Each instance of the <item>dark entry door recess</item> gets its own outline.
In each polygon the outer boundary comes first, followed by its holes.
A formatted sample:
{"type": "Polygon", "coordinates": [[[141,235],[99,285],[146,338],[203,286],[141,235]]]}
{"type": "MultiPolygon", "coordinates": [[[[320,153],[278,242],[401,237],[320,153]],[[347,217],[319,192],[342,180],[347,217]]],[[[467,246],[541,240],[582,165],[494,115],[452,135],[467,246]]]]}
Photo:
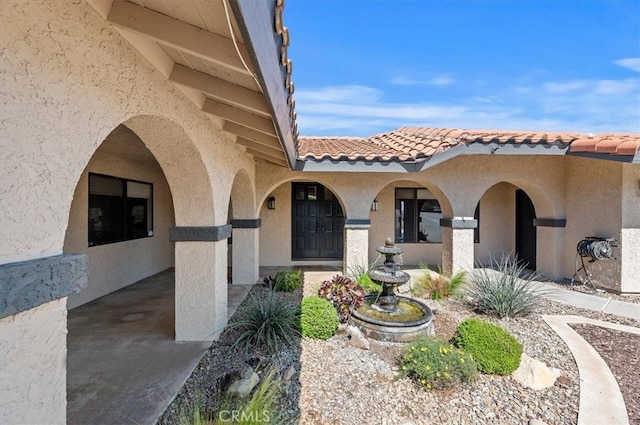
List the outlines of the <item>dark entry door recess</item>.
{"type": "Polygon", "coordinates": [[[534,205],[526,193],[519,188],[516,192],[516,253],[520,262],[529,269],[536,270],[536,228],[534,225],[534,219],[536,218],[534,205]]]}
{"type": "Polygon", "coordinates": [[[343,239],[344,215],[341,207],[337,199],[330,190],[318,183],[292,183],[292,259],[342,259],[343,253],[343,239]]]}

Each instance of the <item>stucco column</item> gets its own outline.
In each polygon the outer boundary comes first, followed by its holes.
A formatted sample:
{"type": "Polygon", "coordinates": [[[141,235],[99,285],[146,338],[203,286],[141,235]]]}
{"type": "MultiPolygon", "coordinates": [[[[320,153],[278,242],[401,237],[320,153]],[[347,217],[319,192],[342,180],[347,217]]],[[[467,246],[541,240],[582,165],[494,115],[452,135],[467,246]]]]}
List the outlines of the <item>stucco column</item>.
{"type": "Polygon", "coordinates": [[[85,255],[65,254],[44,258],[0,265],[0,398],[2,406],[0,410],[0,421],[3,425],[24,424],[66,424],[67,342],[67,296],[80,291],[87,284],[87,260],[85,255]]]}
{"type": "Polygon", "coordinates": [[[369,237],[369,230],[371,223],[369,219],[345,219],[344,236],[343,273],[348,274],[352,270],[358,270],[363,267],[367,267],[369,263],[368,251],[369,237]]]}
{"type": "Polygon", "coordinates": [[[470,272],[474,267],[474,230],[477,226],[477,220],[465,217],[455,217],[452,219],[441,219],[440,224],[442,227],[442,264],[444,275],[451,275],[461,270],[470,272]]]}
{"type": "Polygon", "coordinates": [[[564,244],[566,219],[539,218],[541,219],[534,219],[534,226],[536,226],[536,251],[536,260],[537,270],[544,271],[542,277],[550,279],[563,279],[562,261],[564,249],[564,244]]]}
{"type": "Polygon", "coordinates": [[[231,233],[231,225],[205,227],[177,227],[170,230],[171,239],[175,242],[175,327],[176,341],[213,341],[219,337],[227,322],[227,239],[231,233]]]}
{"type": "Polygon", "coordinates": [[[255,284],[259,277],[259,230],[261,223],[261,219],[236,219],[231,221],[233,229],[233,242],[232,247],[233,251],[232,260],[232,284],[255,284]]]}
{"type": "Polygon", "coordinates": [[[634,228],[622,228],[619,244],[620,249],[621,273],[621,283],[620,292],[625,293],[640,293],[640,262],[639,258],[640,252],[640,229],[634,228]]]}

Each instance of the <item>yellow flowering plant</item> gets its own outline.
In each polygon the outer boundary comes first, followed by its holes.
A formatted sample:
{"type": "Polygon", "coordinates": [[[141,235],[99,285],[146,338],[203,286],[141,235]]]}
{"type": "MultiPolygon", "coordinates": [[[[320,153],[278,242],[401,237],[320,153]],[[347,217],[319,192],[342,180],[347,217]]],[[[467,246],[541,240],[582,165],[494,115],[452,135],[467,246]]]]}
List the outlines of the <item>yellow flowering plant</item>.
{"type": "Polygon", "coordinates": [[[401,376],[408,376],[421,386],[427,389],[440,389],[449,388],[457,384],[471,382],[478,376],[478,370],[476,362],[470,354],[453,346],[449,342],[433,337],[422,336],[415,340],[403,350],[401,361],[401,376]]]}

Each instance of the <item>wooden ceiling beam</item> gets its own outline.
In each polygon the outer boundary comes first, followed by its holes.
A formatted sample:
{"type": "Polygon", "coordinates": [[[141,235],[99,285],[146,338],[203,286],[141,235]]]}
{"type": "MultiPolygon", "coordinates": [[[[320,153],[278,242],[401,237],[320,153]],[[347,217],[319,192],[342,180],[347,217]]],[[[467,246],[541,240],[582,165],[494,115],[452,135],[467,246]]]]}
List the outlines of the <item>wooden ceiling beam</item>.
{"type": "Polygon", "coordinates": [[[263,133],[272,136],[276,137],[277,134],[272,120],[246,111],[212,99],[207,98],[202,108],[205,113],[220,117],[226,120],[263,133]]]}
{"type": "Polygon", "coordinates": [[[241,145],[245,147],[254,151],[260,152],[266,155],[274,157],[280,157],[284,158],[284,153],[282,149],[278,149],[272,148],[250,140],[238,136],[236,142],[241,145]]]}
{"type": "Polygon", "coordinates": [[[259,151],[254,150],[250,148],[247,148],[246,151],[247,153],[252,155],[255,157],[257,157],[265,159],[276,162],[280,162],[284,164],[286,164],[286,160],[283,153],[281,156],[272,156],[259,151]]]}
{"type": "Polygon", "coordinates": [[[236,135],[240,137],[277,150],[283,151],[282,147],[277,137],[269,136],[265,134],[248,128],[229,121],[226,121],[223,126],[222,130],[236,135]]]}
{"type": "Polygon", "coordinates": [[[227,103],[240,106],[243,108],[267,117],[271,116],[269,108],[263,94],[259,92],[230,83],[226,81],[181,65],[175,64],[169,78],[172,82],[186,86],[200,91],[209,97],[221,100],[227,103]]]}
{"type": "MultiPolygon", "coordinates": [[[[178,20],[147,8],[132,3],[121,1],[114,1],[106,21],[117,27],[147,36],[158,42],[223,66],[246,75],[253,75],[245,67],[238,55],[232,39],[216,34],[178,20]]],[[[244,45],[239,45],[239,49],[244,58],[249,58],[249,53],[244,45]]]]}

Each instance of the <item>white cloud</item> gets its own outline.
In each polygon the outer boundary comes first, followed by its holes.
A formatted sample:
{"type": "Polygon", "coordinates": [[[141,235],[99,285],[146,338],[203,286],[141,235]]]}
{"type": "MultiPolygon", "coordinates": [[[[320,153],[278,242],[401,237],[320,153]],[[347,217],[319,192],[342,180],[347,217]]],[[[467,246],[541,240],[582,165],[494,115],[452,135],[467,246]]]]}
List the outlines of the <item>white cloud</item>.
{"type": "Polygon", "coordinates": [[[638,80],[630,79],[623,80],[600,80],[595,82],[594,89],[594,93],[598,94],[609,95],[618,95],[629,94],[638,88],[638,80]]]}
{"type": "Polygon", "coordinates": [[[454,84],[455,80],[452,78],[448,76],[440,76],[429,81],[428,84],[433,86],[442,87],[448,86],[454,84]]]}
{"type": "Polygon", "coordinates": [[[583,88],[587,86],[587,80],[572,80],[574,81],[560,82],[553,82],[543,83],[543,89],[550,93],[566,93],[578,90],[583,88]]]}
{"type": "Polygon", "coordinates": [[[393,85],[407,86],[420,85],[424,83],[419,80],[418,80],[411,78],[407,76],[396,76],[389,82],[393,85]]]}
{"type": "Polygon", "coordinates": [[[529,131],[570,131],[599,133],[604,132],[640,132],[640,119],[637,114],[640,107],[640,79],[607,80],[584,80],[523,84],[488,86],[481,92],[470,93],[466,98],[432,97],[432,92],[425,93],[424,97],[431,100],[416,102],[388,101],[392,93],[365,86],[340,86],[296,91],[296,111],[298,115],[298,125],[302,135],[329,136],[359,136],[366,137],[377,133],[390,131],[403,126],[418,126],[442,128],[479,129],[505,129],[529,131]]]}
{"type": "Polygon", "coordinates": [[[626,59],[621,59],[614,61],[614,65],[615,64],[619,66],[627,68],[636,72],[640,72],[640,58],[624,58],[626,59]]]}

